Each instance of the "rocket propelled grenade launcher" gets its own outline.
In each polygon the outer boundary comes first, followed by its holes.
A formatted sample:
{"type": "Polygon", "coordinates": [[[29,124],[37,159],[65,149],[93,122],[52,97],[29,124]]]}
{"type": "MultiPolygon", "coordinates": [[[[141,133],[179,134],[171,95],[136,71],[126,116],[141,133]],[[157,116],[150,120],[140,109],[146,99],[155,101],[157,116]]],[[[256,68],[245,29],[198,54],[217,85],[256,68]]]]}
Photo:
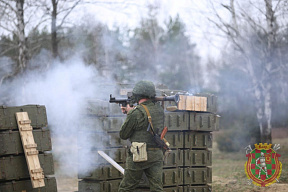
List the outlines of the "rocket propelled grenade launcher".
{"type": "MultiPolygon", "coordinates": [[[[118,98],[112,97],[112,94],[110,94],[110,98],[109,102],[111,103],[115,103],[120,104],[124,107],[126,107],[128,103],[129,104],[131,105],[131,98],[132,94],[130,93],[127,94],[128,98],[118,98]]],[[[168,96],[157,96],[152,99],[155,101],[173,101],[177,103],[179,102],[180,98],[178,94],[174,94],[176,95],[168,96]]]]}

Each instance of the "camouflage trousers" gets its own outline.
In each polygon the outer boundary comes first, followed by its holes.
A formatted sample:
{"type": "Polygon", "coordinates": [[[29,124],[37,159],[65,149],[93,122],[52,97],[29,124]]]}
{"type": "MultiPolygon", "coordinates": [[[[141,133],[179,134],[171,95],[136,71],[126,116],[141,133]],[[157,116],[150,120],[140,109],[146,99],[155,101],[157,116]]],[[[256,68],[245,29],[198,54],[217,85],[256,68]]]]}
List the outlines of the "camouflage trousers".
{"type": "Polygon", "coordinates": [[[126,166],[124,174],[124,177],[120,184],[118,192],[133,192],[136,187],[137,189],[144,172],[148,180],[150,188],[150,192],[163,192],[162,174],[163,170],[163,152],[160,150],[156,151],[148,151],[148,161],[144,162],[133,162],[133,159],[132,154],[129,154],[126,160],[126,166]]]}

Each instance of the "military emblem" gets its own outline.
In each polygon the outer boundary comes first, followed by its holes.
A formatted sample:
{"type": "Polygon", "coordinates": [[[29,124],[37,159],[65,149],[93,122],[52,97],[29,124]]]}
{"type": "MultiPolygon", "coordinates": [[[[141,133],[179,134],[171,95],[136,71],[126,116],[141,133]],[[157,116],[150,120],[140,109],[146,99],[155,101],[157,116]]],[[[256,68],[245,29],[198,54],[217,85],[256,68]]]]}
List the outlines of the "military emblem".
{"type": "Polygon", "coordinates": [[[255,144],[255,148],[253,150],[250,145],[245,148],[246,150],[246,157],[248,157],[248,161],[246,161],[245,166],[245,171],[246,175],[248,178],[248,184],[252,183],[258,186],[265,187],[270,185],[276,182],[279,182],[279,178],[281,174],[282,168],[282,164],[279,160],[280,154],[276,153],[276,151],[280,148],[278,144],[274,145],[273,149],[271,144],[263,143],[265,144],[259,143],[259,145],[255,144]]]}

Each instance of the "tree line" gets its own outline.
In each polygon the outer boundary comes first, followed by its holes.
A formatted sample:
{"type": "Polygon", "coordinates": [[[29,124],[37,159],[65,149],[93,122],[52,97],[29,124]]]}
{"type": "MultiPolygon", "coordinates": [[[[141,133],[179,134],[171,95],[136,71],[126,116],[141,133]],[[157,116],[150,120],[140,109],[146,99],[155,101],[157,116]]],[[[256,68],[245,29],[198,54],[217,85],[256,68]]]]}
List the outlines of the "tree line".
{"type": "Polygon", "coordinates": [[[285,0],[272,1],[268,0],[243,2],[234,0],[230,0],[229,4],[216,4],[224,9],[227,13],[225,17],[219,14],[215,8],[216,2],[211,2],[213,17],[207,16],[207,18],[215,27],[216,32],[221,35],[225,46],[222,51],[220,59],[206,58],[204,64],[196,50],[197,45],[193,41],[193,34],[189,36],[186,33],[186,26],[179,16],[167,18],[163,26],[157,19],[157,6],[150,6],[146,17],[142,19],[139,26],[134,29],[128,29],[117,27],[110,29],[107,25],[100,22],[95,24],[88,21],[79,25],[66,25],[65,20],[77,5],[85,2],[78,0],[54,0],[48,1],[10,0],[0,0],[0,28],[7,32],[0,37],[0,86],[32,70],[37,70],[43,72],[48,71],[53,60],[64,61],[73,55],[77,55],[82,58],[86,65],[94,65],[100,75],[112,78],[121,83],[135,82],[139,79],[149,79],[167,85],[170,89],[183,90],[192,92],[211,92],[218,95],[219,111],[222,117],[221,128],[234,131],[230,135],[241,135],[239,142],[250,142],[254,133],[261,142],[272,142],[271,133],[272,127],[287,127],[287,107],[286,95],[288,90],[287,79],[287,55],[286,50],[288,45],[287,38],[287,21],[285,20],[288,6],[285,0]],[[32,20],[36,13],[38,18],[37,22],[32,20]]]}

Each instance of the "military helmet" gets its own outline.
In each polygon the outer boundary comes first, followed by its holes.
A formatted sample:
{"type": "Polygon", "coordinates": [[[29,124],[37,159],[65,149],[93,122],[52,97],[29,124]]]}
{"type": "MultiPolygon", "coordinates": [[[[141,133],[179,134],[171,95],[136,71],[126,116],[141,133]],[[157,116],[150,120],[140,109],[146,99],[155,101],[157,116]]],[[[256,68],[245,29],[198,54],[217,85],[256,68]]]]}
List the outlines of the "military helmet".
{"type": "Polygon", "coordinates": [[[142,81],[137,82],[134,87],[132,93],[134,94],[132,95],[137,95],[143,97],[152,98],[156,96],[155,85],[150,81],[146,81],[142,80],[142,81]]]}

